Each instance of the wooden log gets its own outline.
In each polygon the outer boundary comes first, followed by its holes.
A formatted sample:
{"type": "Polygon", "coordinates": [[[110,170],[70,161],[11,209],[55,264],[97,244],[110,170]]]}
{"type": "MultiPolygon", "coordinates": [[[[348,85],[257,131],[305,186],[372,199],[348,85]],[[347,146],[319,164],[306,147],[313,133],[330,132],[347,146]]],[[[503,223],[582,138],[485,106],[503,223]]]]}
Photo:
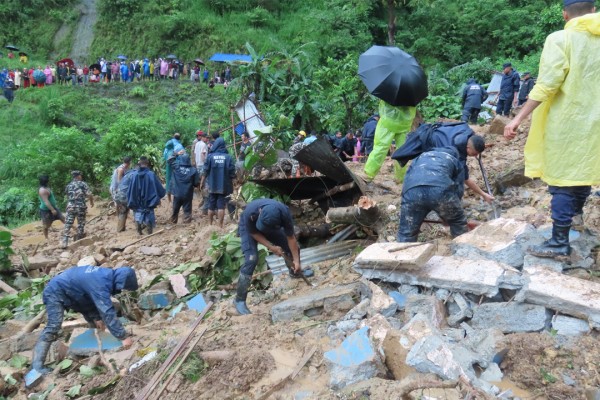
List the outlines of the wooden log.
{"type": "Polygon", "coordinates": [[[112,246],[110,249],[113,251],[122,251],[126,248],[132,245],[136,244],[153,236],[160,234],[165,231],[162,229],[158,231],[129,243],[123,246],[112,246]]]}
{"type": "Polygon", "coordinates": [[[36,316],[25,325],[18,334],[17,337],[21,336],[28,333],[33,332],[42,322],[46,314],[46,309],[44,308],[43,310],[39,312],[36,316]]]}
{"type": "Polygon", "coordinates": [[[11,294],[16,294],[17,292],[17,290],[13,288],[0,279],[0,289],[1,289],[5,292],[11,294]]]}
{"type": "Polygon", "coordinates": [[[326,222],[330,223],[345,224],[355,224],[370,227],[374,227],[379,221],[382,214],[375,201],[363,195],[359,200],[357,204],[353,206],[347,207],[332,208],[328,210],[326,217],[326,222]]]}
{"type": "Polygon", "coordinates": [[[350,190],[356,186],[355,182],[350,182],[340,185],[336,186],[329,190],[313,198],[309,201],[310,204],[318,202],[318,201],[332,196],[338,193],[350,190]]]}
{"type": "Polygon", "coordinates": [[[323,238],[327,237],[331,235],[330,231],[331,225],[329,224],[324,224],[316,226],[311,226],[304,224],[294,225],[294,230],[296,238],[323,238]]]}

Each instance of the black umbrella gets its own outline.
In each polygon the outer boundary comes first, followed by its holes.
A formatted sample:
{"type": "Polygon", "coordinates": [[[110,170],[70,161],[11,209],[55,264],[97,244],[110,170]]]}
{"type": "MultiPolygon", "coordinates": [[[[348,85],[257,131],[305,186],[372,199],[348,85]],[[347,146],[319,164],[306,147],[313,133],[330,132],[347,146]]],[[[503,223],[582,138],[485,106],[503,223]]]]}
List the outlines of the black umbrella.
{"type": "Polygon", "coordinates": [[[89,69],[91,73],[95,75],[99,75],[101,72],[101,68],[100,64],[96,63],[91,65],[90,65],[89,69]]]}
{"type": "Polygon", "coordinates": [[[19,50],[19,48],[13,45],[9,45],[5,46],[5,48],[10,50],[17,51],[19,50]]]}
{"type": "Polygon", "coordinates": [[[202,59],[198,58],[194,60],[194,62],[201,65],[205,65],[204,61],[202,59]]]}
{"type": "Polygon", "coordinates": [[[394,106],[415,106],[428,95],[427,78],[423,70],[414,57],[396,47],[378,46],[373,46],[359,57],[358,74],[370,93],[394,106]]]}
{"type": "Polygon", "coordinates": [[[164,58],[169,59],[175,59],[178,57],[175,55],[171,54],[169,55],[168,55],[164,58]]]}

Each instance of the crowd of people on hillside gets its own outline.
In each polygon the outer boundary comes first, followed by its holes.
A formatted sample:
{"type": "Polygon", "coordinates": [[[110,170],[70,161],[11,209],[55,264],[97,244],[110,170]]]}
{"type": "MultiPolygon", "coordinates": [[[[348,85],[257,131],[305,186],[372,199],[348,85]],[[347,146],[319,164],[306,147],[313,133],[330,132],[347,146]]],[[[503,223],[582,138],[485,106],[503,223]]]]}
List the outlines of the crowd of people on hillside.
{"type": "Polygon", "coordinates": [[[34,87],[39,88],[54,84],[77,86],[91,83],[134,82],[187,79],[196,83],[202,82],[212,89],[217,84],[222,84],[227,88],[233,78],[231,69],[228,65],[223,69],[217,70],[211,75],[209,69],[197,62],[187,62],[160,58],[152,60],[146,58],[129,61],[116,59],[111,61],[100,58],[97,63],[77,65],[69,61],[52,64],[10,69],[4,68],[0,69],[0,87],[9,102],[14,101],[14,90],[34,87]]]}

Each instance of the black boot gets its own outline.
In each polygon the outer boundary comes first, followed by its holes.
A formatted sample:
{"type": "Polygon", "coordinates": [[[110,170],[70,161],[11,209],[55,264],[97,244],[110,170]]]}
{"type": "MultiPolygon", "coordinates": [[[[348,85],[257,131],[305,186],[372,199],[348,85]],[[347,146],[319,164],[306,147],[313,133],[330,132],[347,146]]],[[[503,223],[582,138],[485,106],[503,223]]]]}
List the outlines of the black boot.
{"type": "Polygon", "coordinates": [[[240,315],[246,315],[251,313],[246,304],[247,295],[249,286],[250,286],[252,277],[251,276],[240,273],[238,280],[236,297],[234,303],[236,309],[240,315]]]}
{"type": "Polygon", "coordinates": [[[44,340],[38,340],[33,350],[32,365],[32,369],[36,370],[42,374],[47,374],[53,371],[52,369],[44,367],[44,363],[45,361],[52,342],[42,341],[44,340]]]}
{"type": "Polygon", "coordinates": [[[139,235],[142,235],[143,233],[143,228],[141,223],[137,223],[136,221],[136,229],[139,235]]]}
{"type": "Polygon", "coordinates": [[[571,248],[569,242],[569,233],[571,226],[569,225],[564,226],[555,224],[554,222],[552,230],[552,238],[537,246],[532,246],[528,249],[528,253],[538,257],[550,258],[563,257],[569,256],[571,252],[571,248]]]}

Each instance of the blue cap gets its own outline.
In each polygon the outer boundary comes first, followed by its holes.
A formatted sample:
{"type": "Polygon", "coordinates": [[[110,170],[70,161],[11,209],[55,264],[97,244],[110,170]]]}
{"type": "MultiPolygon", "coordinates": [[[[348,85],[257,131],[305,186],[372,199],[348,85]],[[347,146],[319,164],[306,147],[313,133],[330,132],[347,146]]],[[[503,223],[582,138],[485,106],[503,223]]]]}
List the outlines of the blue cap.
{"type": "Polygon", "coordinates": [[[507,62],[503,64],[503,69],[508,67],[512,67],[512,64],[509,62],[507,62]]]}
{"type": "Polygon", "coordinates": [[[593,3],[596,1],[594,0],[565,0],[563,1],[564,7],[567,7],[573,4],[578,3],[593,3]]]}
{"type": "Polygon", "coordinates": [[[276,206],[267,205],[262,208],[259,218],[257,219],[256,226],[257,229],[262,232],[266,232],[276,230],[280,228],[282,224],[280,212],[276,206]]]}

